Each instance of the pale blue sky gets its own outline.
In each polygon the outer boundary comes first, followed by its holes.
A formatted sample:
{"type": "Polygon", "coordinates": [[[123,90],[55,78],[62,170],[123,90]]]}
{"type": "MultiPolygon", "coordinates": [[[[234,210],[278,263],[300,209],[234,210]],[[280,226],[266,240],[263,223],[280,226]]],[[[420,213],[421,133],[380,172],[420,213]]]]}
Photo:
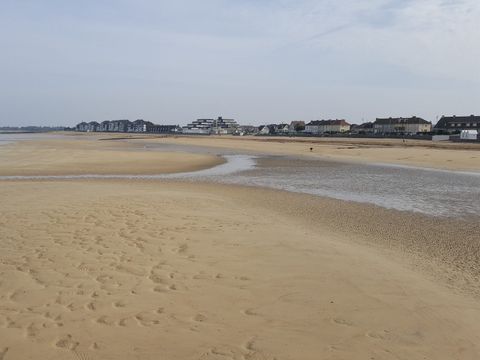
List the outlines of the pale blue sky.
{"type": "Polygon", "coordinates": [[[192,0],[188,1],[136,0],[0,0],[0,125],[72,125],[81,121],[127,118],[143,118],[157,123],[185,124],[199,117],[223,116],[232,117],[245,125],[327,118],[344,118],[354,123],[383,116],[421,116],[433,122],[441,114],[480,114],[480,0],[192,0]]]}

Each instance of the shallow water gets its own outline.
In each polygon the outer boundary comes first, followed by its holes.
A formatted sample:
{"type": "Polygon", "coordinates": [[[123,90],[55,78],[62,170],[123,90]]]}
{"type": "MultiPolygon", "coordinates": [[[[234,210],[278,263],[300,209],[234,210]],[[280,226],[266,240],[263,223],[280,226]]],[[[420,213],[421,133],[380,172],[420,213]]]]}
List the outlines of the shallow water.
{"type": "Polygon", "coordinates": [[[99,175],[95,174],[63,176],[2,176],[0,180],[36,179],[40,180],[69,179],[123,179],[155,179],[159,180],[176,179],[187,181],[204,181],[265,187],[338,199],[373,204],[387,208],[405,211],[413,211],[435,216],[454,217],[480,216],[480,173],[425,169],[414,167],[380,164],[371,165],[339,162],[316,159],[306,159],[284,156],[269,156],[262,154],[254,154],[246,152],[242,154],[225,149],[153,143],[144,146],[143,150],[154,151],[176,151],[214,154],[224,156],[227,162],[214,168],[188,173],[153,175],[99,175]]]}
{"type": "MultiPolygon", "coordinates": [[[[269,156],[262,154],[255,155],[250,152],[245,152],[243,161],[231,165],[229,173],[216,174],[208,170],[191,175],[190,180],[199,180],[264,187],[328,197],[343,200],[374,204],[382,207],[406,211],[413,211],[435,216],[454,217],[480,216],[480,172],[469,172],[429,169],[411,166],[388,164],[363,164],[339,162],[317,159],[308,159],[285,156],[269,156]],[[254,166],[245,159],[256,161],[254,166]]],[[[231,150],[190,146],[186,147],[175,145],[158,143],[150,146],[152,150],[159,149],[174,151],[187,151],[218,154],[226,154],[230,161],[236,158],[231,150]]]]}
{"type": "Polygon", "coordinates": [[[430,215],[451,217],[480,216],[480,173],[462,173],[421,169],[404,167],[394,167],[375,165],[352,164],[318,160],[307,160],[285,157],[258,158],[258,163],[255,169],[227,175],[222,177],[216,177],[216,181],[239,184],[261,186],[284,190],[334,198],[344,200],[375,204],[380,206],[399,210],[419,212],[430,215]]]}
{"type": "Polygon", "coordinates": [[[214,167],[202,170],[191,172],[176,173],[166,174],[148,175],[118,174],[92,174],[70,175],[25,175],[0,176],[0,180],[64,180],[87,179],[154,179],[152,180],[182,179],[189,180],[202,179],[206,180],[211,179],[221,180],[222,178],[240,171],[245,171],[254,168],[255,164],[254,158],[250,156],[238,155],[224,155],[226,162],[214,167]]]}

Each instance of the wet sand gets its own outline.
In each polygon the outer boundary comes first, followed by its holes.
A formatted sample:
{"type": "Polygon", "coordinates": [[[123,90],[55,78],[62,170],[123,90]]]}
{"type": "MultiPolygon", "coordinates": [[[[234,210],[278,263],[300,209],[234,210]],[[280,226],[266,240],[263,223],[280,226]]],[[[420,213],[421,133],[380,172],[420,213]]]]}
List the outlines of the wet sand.
{"type": "MultiPolygon", "coordinates": [[[[366,205],[259,188],[203,183],[130,180],[35,181],[1,181],[0,193],[0,359],[313,359],[477,359],[480,355],[479,249],[480,244],[478,219],[443,219],[366,205]]],[[[79,144],[81,148],[105,153],[105,167],[111,157],[123,152],[139,156],[150,153],[135,145],[79,144]]],[[[39,158],[46,170],[54,152],[47,152],[39,158]]],[[[198,166],[196,157],[188,157],[187,168],[198,166]]],[[[72,150],[70,143],[64,147],[73,154],[81,149],[72,150]]],[[[86,164],[82,171],[92,171],[86,164]]]]}
{"type": "Polygon", "coordinates": [[[408,140],[404,144],[402,140],[390,139],[302,138],[256,137],[235,137],[231,136],[217,137],[190,136],[186,137],[167,137],[151,141],[187,145],[195,145],[243,150],[262,153],[304,156],[342,161],[348,161],[362,163],[383,163],[452,170],[480,171],[480,144],[461,144],[455,143],[441,144],[428,141],[420,141],[408,140]]]}

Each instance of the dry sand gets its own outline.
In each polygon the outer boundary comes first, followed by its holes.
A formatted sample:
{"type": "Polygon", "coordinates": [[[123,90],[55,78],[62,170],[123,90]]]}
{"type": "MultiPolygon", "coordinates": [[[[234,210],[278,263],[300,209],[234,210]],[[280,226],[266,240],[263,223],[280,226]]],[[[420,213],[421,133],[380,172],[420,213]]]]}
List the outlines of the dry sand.
{"type": "MultiPolygon", "coordinates": [[[[0,349],[4,359],[389,359],[477,359],[480,355],[480,304],[474,299],[451,290],[410,269],[398,258],[394,261],[380,251],[351,241],[356,234],[332,229],[315,223],[314,202],[307,203],[291,194],[284,198],[281,192],[209,185],[110,181],[73,181],[69,182],[3,182],[0,191],[2,201],[0,275],[0,349]],[[293,206],[290,210],[271,208],[279,203],[293,206]],[[300,216],[289,213],[293,208],[300,216]]],[[[373,207],[354,209],[358,221],[373,207]]],[[[389,234],[372,234],[378,241],[389,234]]],[[[334,214],[332,201],[326,220],[334,214]]]]}
{"type": "MultiPolygon", "coordinates": [[[[315,359],[480,359],[480,265],[480,226],[478,220],[445,220],[364,205],[271,190],[211,184],[110,180],[69,181],[1,181],[0,187],[0,360],[25,359],[315,359]]],[[[105,174],[119,168],[116,157],[133,156],[140,162],[152,155],[135,144],[73,140],[30,144],[0,147],[0,168],[9,170],[5,162],[28,157],[28,147],[34,150],[38,168],[48,173],[65,170],[52,158],[76,159],[85,173],[95,168],[99,154],[105,174]]],[[[183,169],[192,169],[220,161],[216,157],[184,155],[183,169]]],[[[142,171],[158,173],[160,164],[145,161],[142,171]]],[[[155,153],[155,159],[167,160],[172,154],[155,153]]],[[[23,168],[31,169],[27,159],[23,168]]]]}
{"type": "Polygon", "coordinates": [[[0,148],[0,175],[67,175],[90,174],[157,174],[193,171],[211,167],[225,162],[220,157],[198,154],[161,152],[155,151],[145,151],[143,145],[136,145],[118,141],[99,141],[95,138],[64,140],[27,141],[5,145],[0,148]]]}

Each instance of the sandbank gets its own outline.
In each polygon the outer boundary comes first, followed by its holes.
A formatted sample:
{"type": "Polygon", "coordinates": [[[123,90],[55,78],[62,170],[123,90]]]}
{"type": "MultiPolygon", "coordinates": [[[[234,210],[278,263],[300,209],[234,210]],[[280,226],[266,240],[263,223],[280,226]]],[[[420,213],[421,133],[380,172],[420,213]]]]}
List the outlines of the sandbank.
{"type": "Polygon", "coordinates": [[[158,174],[194,171],[212,167],[225,162],[222,158],[213,155],[172,152],[149,151],[142,146],[119,141],[114,142],[100,141],[96,138],[86,140],[80,139],[65,140],[61,139],[37,141],[23,141],[5,145],[0,148],[0,175],[18,175],[22,176],[35,175],[67,175],[90,174],[158,174]]]}
{"type": "MultiPolygon", "coordinates": [[[[223,136],[216,137],[196,136],[187,136],[175,137],[169,136],[154,140],[149,137],[148,141],[153,141],[186,145],[194,145],[250,151],[258,153],[290,155],[327,159],[338,161],[352,161],[362,163],[383,163],[451,170],[480,171],[480,144],[436,143],[429,141],[408,140],[404,144],[402,140],[390,139],[309,138],[267,137],[245,137],[223,136]]],[[[147,141],[140,139],[134,141],[147,141]]]]}

